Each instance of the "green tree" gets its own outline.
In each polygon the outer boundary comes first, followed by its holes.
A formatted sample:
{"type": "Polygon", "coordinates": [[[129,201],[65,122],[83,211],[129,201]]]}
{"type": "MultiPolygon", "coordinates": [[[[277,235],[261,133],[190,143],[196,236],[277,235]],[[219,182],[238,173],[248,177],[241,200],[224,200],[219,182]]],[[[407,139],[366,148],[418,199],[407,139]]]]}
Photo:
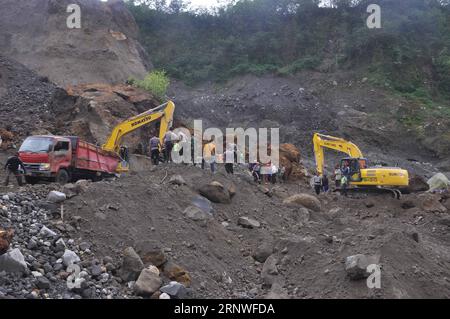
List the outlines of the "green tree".
{"type": "Polygon", "coordinates": [[[128,80],[136,86],[145,90],[149,92],[153,95],[160,100],[164,100],[167,90],[170,83],[169,79],[164,71],[153,71],[147,75],[143,80],[128,80]]]}

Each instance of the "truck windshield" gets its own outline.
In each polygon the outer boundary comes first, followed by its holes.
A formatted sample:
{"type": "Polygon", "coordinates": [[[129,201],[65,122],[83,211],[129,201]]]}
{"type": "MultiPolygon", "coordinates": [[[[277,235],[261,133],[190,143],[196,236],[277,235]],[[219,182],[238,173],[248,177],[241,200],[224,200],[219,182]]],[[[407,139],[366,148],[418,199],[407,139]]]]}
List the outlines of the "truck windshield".
{"type": "Polygon", "coordinates": [[[37,137],[30,137],[32,138],[27,138],[20,147],[19,152],[33,152],[35,153],[48,152],[50,147],[53,143],[53,139],[51,138],[37,137]]]}

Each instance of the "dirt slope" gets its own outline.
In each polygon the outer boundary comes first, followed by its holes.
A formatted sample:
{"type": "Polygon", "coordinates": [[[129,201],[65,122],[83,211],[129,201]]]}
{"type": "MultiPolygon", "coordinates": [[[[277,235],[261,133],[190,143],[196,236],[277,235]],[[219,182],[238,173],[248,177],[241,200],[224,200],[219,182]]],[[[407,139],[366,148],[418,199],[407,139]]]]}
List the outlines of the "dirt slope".
{"type": "Polygon", "coordinates": [[[123,82],[131,76],[140,77],[144,75],[151,64],[146,54],[136,39],[138,30],[133,18],[126,8],[122,1],[114,1],[102,2],[98,0],[32,0],[26,1],[4,0],[0,2],[0,54],[13,58],[42,75],[48,76],[51,80],[61,86],[89,82],[103,82],[110,83],[123,82]],[[68,4],[80,4],[82,29],[67,29],[66,20],[69,15],[66,11],[68,4]],[[28,22],[23,23],[24,19],[28,22]]]}
{"type": "MultiPolygon", "coordinates": [[[[363,79],[357,78],[352,74],[327,74],[312,72],[303,72],[294,77],[254,76],[239,77],[220,85],[206,84],[193,88],[174,82],[169,93],[177,105],[177,116],[186,120],[203,119],[205,127],[216,126],[221,128],[254,127],[280,128],[281,142],[295,143],[302,152],[312,159],[312,134],[316,132],[347,138],[357,144],[372,163],[387,164],[392,166],[399,165],[419,174],[426,174],[430,176],[435,172],[426,162],[431,162],[445,172],[450,172],[446,155],[450,150],[444,138],[438,143],[430,143],[430,138],[436,138],[435,132],[426,132],[421,136],[400,123],[399,118],[408,107],[415,107],[404,99],[395,96],[384,90],[374,87],[363,79]]],[[[450,127],[444,118],[436,118],[426,125],[427,129],[450,127]]],[[[331,160],[334,154],[330,151],[328,156],[331,160]]]]}
{"type": "Polygon", "coordinates": [[[251,257],[261,243],[272,247],[277,266],[276,283],[282,287],[278,297],[285,296],[292,298],[432,298],[448,298],[450,294],[449,271],[450,261],[448,227],[439,221],[448,218],[449,214],[427,213],[418,208],[407,210],[400,207],[404,201],[392,200],[389,195],[357,196],[345,199],[337,195],[319,196],[323,209],[319,212],[284,205],[281,199],[298,192],[311,193],[308,185],[278,184],[272,188],[273,197],[266,196],[250,180],[243,169],[234,177],[225,176],[224,170],[213,176],[208,172],[191,166],[161,165],[149,171],[131,174],[115,182],[91,183],[84,197],[73,197],[65,206],[67,217],[80,216],[84,221],[78,237],[93,243],[93,248],[100,256],[113,254],[119,258],[123,249],[128,246],[138,247],[154,245],[164,250],[167,257],[187,270],[192,279],[193,296],[213,298],[265,297],[271,290],[262,286],[265,277],[261,273],[263,265],[251,257]],[[206,222],[195,222],[182,214],[197,194],[198,186],[216,180],[227,186],[233,183],[237,190],[231,204],[213,204],[213,219],[206,222]],[[382,268],[382,290],[369,290],[364,281],[351,281],[346,275],[343,262],[347,256],[360,253],[381,255],[382,268]],[[262,224],[260,228],[248,229],[238,225],[238,219],[242,216],[254,218],[262,224]],[[180,174],[188,185],[176,186],[168,182],[173,174],[180,174]],[[414,239],[414,232],[419,237],[418,243],[414,239]]]}

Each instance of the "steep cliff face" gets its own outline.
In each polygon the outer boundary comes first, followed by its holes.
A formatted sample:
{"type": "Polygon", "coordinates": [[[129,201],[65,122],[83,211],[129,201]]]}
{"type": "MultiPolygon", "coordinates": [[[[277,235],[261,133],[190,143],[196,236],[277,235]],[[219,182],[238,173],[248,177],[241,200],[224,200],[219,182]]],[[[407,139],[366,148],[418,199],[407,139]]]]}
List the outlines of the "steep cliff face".
{"type": "Polygon", "coordinates": [[[125,81],[129,76],[142,77],[152,66],[145,52],[137,41],[138,29],[133,18],[122,1],[101,2],[97,0],[1,0],[0,5],[0,53],[18,61],[61,86],[90,82],[98,82],[115,83],[125,81]],[[67,12],[68,4],[78,4],[81,9],[81,29],[68,29],[67,24],[67,18],[72,14],[67,12]]]}

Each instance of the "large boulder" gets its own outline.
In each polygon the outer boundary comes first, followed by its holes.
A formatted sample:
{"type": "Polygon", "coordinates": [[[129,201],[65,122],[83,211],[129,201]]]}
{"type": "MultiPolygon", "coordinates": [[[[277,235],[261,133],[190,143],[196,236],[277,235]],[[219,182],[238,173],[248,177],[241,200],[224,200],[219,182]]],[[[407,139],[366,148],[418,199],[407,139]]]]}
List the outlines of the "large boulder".
{"type": "Polygon", "coordinates": [[[417,192],[428,191],[430,188],[429,184],[427,182],[423,177],[418,175],[415,175],[411,177],[409,181],[408,191],[412,193],[417,192]]]}
{"type": "Polygon", "coordinates": [[[295,145],[286,143],[280,145],[279,148],[280,155],[285,157],[291,162],[300,162],[301,156],[299,149],[295,146],[295,145]]]}
{"type": "Polygon", "coordinates": [[[422,193],[417,196],[418,206],[425,212],[430,213],[434,212],[439,213],[445,213],[447,212],[447,208],[440,203],[441,197],[439,194],[426,193],[422,193]]]}
{"type": "Polygon", "coordinates": [[[291,206],[300,205],[304,207],[312,210],[318,212],[321,210],[321,204],[320,202],[315,196],[307,194],[301,193],[302,194],[297,194],[289,197],[284,200],[283,203],[291,206]]]}
{"type": "Polygon", "coordinates": [[[126,282],[135,281],[139,276],[144,268],[144,265],[139,255],[135,251],[132,247],[129,247],[124,250],[123,255],[123,259],[121,267],[119,273],[120,278],[126,282]]]}
{"type": "Polygon", "coordinates": [[[26,271],[28,267],[25,261],[24,257],[21,252],[18,248],[16,248],[0,256],[0,272],[4,271],[7,272],[18,273],[22,273],[26,271]]]}
{"type": "Polygon", "coordinates": [[[220,183],[215,181],[211,183],[203,186],[199,188],[199,193],[211,201],[217,203],[222,203],[229,204],[231,201],[231,197],[229,191],[220,183]]]}
{"type": "Polygon", "coordinates": [[[441,173],[437,173],[427,181],[428,184],[430,188],[430,191],[441,190],[446,190],[450,188],[450,182],[448,178],[443,174],[441,173]]]}
{"type": "Polygon", "coordinates": [[[153,266],[153,267],[146,268],[142,270],[134,286],[134,290],[137,295],[146,296],[150,296],[161,288],[162,281],[159,275],[159,272],[157,268],[153,266]]]}

